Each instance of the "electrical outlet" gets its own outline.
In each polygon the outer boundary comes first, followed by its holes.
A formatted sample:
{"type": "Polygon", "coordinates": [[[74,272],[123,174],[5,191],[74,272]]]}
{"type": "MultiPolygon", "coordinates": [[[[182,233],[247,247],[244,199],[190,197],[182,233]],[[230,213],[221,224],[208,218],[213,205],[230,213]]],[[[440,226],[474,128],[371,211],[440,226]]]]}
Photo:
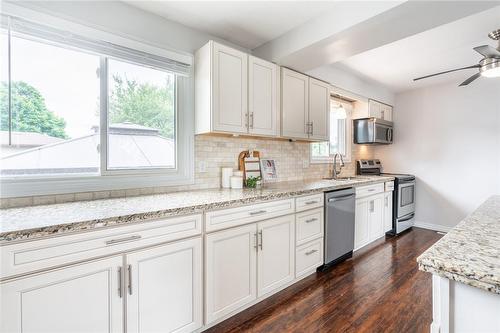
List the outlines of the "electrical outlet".
{"type": "Polygon", "coordinates": [[[309,166],[309,161],[307,160],[303,160],[303,168],[308,168],[309,166]]]}
{"type": "Polygon", "coordinates": [[[198,172],[201,173],[205,173],[207,172],[206,168],[207,169],[206,161],[203,160],[198,162],[198,172]]]}

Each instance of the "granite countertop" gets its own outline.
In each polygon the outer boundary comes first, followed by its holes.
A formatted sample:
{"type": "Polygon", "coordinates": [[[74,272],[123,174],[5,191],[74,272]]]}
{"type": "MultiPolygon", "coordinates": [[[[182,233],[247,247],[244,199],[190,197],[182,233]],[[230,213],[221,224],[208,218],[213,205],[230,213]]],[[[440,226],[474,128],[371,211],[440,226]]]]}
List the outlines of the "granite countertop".
{"type": "Polygon", "coordinates": [[[420,270],[436,274],[446,278],[495,293],[500,294],[500,195],[491,197],[475,211],[461,222],[417,259],[420,270]]]}
{"type": "Polygon", "coordinates": [[[332,190],[393,180],[393,178],[380,176],[368,177],[363,176],[348,180],[337,181],[327,180],[270,183],[259,189],[242,189],[238,190],[224,189],[196,190],[154,195],[77,202],[18,208],[4,209],[0,210],[0,244],[31,239],[118,225],[134,223],[146,220],[171,216],[191,214],[216,209],[231,207],[269,200],[280,199],[332,190]]]}

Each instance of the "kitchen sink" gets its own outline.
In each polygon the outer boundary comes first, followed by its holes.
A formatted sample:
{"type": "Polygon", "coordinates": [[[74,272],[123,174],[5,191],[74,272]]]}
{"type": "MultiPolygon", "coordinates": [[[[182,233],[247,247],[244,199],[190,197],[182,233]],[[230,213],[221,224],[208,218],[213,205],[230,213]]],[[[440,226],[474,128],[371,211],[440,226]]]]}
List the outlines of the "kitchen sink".
{"type": "Polygon", "coordinates": [[[355,180],[359,178],[357,177],[338,177],[335,179],[331,177],[327,177],[322,179],[329,180],[346,181],[355,180]]]}

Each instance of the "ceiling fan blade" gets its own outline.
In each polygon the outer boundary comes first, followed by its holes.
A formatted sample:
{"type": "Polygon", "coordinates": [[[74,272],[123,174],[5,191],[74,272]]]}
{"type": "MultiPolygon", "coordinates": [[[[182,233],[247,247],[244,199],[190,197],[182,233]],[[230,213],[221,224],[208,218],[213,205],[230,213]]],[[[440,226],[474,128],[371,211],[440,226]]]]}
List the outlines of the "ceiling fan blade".
{"type": "Polygon", "coordinates": [[[474,47],[473,49],[477,52],[485,57],[490,58],[500,58],[500,51],[489,45],[481,45],[483,46],[474,47]]]}
{"type": "Polygon", "coordinates": [[[413,81],[415,81],[431,77],[448,73],[452,72],[467,69],[478,68],[482,67],[478,64],[476,65],[475,65],[459,68],[442,72],[437,73],[421,77],[413,79],[413,81]]]}
{"type": "Polygon", "coordinates": [[[481,74],[479,73],[478,73],[474,74],[474,75],[470,77],[459,85],[460,86],[465,86],[469,84],[481,76],[481,74]]]}

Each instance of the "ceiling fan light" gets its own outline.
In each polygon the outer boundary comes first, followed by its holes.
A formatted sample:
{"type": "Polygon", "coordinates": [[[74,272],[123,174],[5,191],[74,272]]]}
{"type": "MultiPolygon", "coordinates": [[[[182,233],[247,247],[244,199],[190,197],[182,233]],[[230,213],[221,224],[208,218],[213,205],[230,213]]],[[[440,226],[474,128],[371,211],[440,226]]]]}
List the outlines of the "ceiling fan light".
{"type": "Polygon", "coordinates": [[[483,71],[482,70],[481,75],[485,77],[490,78],[500,77],[500,67],[494,67],[496,68],[491,68],[483,71]]]}
{"type": "Polygon", "coordinates": [[[482,66],[480,70],[481,75],[485,77],[491,78],[500,77],[500,60],[495,60],[497,61],[490,62],[483,65],[482,66]]]}

